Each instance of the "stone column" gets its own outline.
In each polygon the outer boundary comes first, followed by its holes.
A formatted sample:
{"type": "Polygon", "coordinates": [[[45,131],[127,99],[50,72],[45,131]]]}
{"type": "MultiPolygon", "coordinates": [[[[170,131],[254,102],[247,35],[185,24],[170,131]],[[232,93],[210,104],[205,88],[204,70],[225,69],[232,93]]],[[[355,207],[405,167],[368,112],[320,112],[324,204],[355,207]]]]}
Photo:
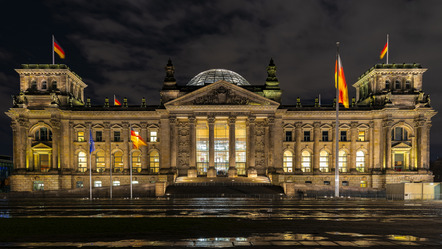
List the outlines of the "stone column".
{"type": "MultiPolygon", "coordinates": [[[[86,168],[87,168],[86,172],[89,172],[91,163],[91,158],[92,158],[89,147],[89,141],[91,129],[91,122],[86,122],[85,125],[86,126],[85,135],[84,141],[86,141],[86,149],[85,147],[87,159],[86,160],[87,163],[86,168]]],[[[78,162],[78,155],[75,155],[77,159],[76,161],[78,162]]],[[[74,162],[75,164],[75,161],[74,162]]]]}
{"type": "Polygon", "coordinates": [[[321,134],[320,133],[320,122],[314,122],[313,127],[314,125],[313,134],[314,138],[313,151],[313,172],[319,172],[319,168],[320,152],[320,147],[319,143],[321,134]]]}
{"type": "Polygon", "coordinates": [[[163,116],[160,120],[159,138],[160,144],[159,143],[160,149],[160,174],[167,174],[171,172],[170,163],[171,153],[170,149],[171,150],[170,146],[171,144],[170,139],[171,141],[170,127],[169,123],[170,121],[168,117],[167,116],[163,116]]]}
{"type": "MultiPolygon", "coordinates": [[[[51,120],[52,130],[52,158],[51,167],[50,171],[57,171],[59,170],[58,165],[59,164],[58,161],[59,160],[58,155],[58,151],[60,139],[60,122],[57,120],[53,119],[51,120]]],[[[87,138],[89,141],[89,136],[87,138]]]]}
{"type": "Polygon", "coordinates": [[[197,177],[196,158],[196,129],[195,127],[196,123],[196,119],[194,116],[189,116],[191,117],[188,117],[189,121],[189,125],[190,145],[190,157],[188,173],[187,172],[188,177],[197,177]]]}
{"type": "Polygon", "coordinates": [[[301,149],[302,131],[302,122],[296,122],[295,125],[295,165],[294,169],[295,173],[302,173],[301,164],[301,149]]]}
{"type": "Polygon", "coordinates": [[[73,172],[77,172],[78,170],[77,166],[75,164],[75,158],[74,143],[72,142],[76,141],[75,131],[74,126],[74,124],[71,120],[69,123],[69,145],[69,167],[71,168],[73,172]]]}
{"type": "Polygon", "coordinates": [[[229,123],[229,162],[228,177],[237,177],[236,160],[236,150],[235,146],[236,142],[235,126],[236,118],[235,116],[231,116],[228,121],[229,123]]]}
{"type": "Polygon", "coordinates": [[[393,167],[392,162],[391,153],[392,155],[391,146],[391,139],[392,141],[391,134],[391,125],[392,121],[391,120],[387,120],[384,124],[384,134],[383,139],[384,137],[384,144],[386,144],[385,153],[386,168],[389,169],[394,169],[394,165],[393,167]]]}
{"type": "Polygon", "coordinates": [[[330,169],[331,172],[335,172],[335,171],[337,167],[336,162],[336,157],[339,155],[336,155],[336,139],[339,139],[339,134],[336,134],[336,122],[332,122],[332,148],[331,157],[331,161],[329,161],[330,169]]]}
{"type": "Polygon", "coordinates": [[[271,125],[270,129],[271,133],[270,137],[271,145],[272,148],[269,154],[272,154],[272,158],[270,166],[272,166],[276,171],[276,173],[282,174],[283,172],[283,144],[285,133],[284,135],[283,125],[283,121],[281,116],[274,118],[274,122],[273,125],[271,125]]]}
{"type": "Polygon", "coordinates": [[[350,135],[351,142],[350,147],[350,160],[349,164],[350,172],[354,173],[355,171],[356,173],[356,141],[358,136],[358,132],[357,127],[358,123],[356,122],[351,122],[350,135]]]}
{"type": "Polygon", "coordinates": [[[251,115],[248,119],[248,134],[249,150],[250,152],[248,157],[249,161],[248,167],[247,171],[248,177],[255,177],[257,176],[257,172],[255,168],[255,123],[256,117],[252,116],[251,115]]]}
{"type": "Polygon", "coordinates": [[[18,165],[17,171],[21,173],[26,171],[26,156],[27,138],[29,122],[23,118],[19,118],[19,123],[18,134],[15,136],[17,137],[18,153],[17,161],[18,165]]]}
{"type": "Polygon", "coordinates": [[[111,162],[112,164],[111,155],[112,157],[111,150],[111,130],[110,123],[108,122],[104,122],[103,138],[105,143],[104,149],[105,155],[105,171],[109,171],[111,168],[111,162]]]}
{"type": "Polygon", "coordinates": [[[125,173],[129,173],[130,163],[130,149],[132,145],[130,141],[130,136],[129,123],[127,122],[123,122],[123,127],[122,131],[123,135],[123,168],[124,166],[123,172],[125,173]]]}
{"type": "Polygon", "coordinates": [[[170,159],[171,173],[176,173],[177,171],[177,152],[178,148],[177,143],[178,138],[177,127],[177,121],[176,117],[172,116],[169,118],[170,132],[170,159]]]}
{"type": "Polygon", "coordinates": [[[374,170],[374,160],[373,156],[374,138],[374,123],[375,122],[371,121],[369,123],[369,131],[368,129],[369,134],[369,138],[368,153],[369,153],[367,163],[366,170],[371,171],[369,170],[374,170]]]}
{"type": "Polygon", "coordinates": [[[61,167],[62,171],[66,171],[70,172],[72,171],[70,167],[69,166],[69,152],[70,152],[69,148],[69,144],[71,143],[69,139],[70,137],[69,122],[68,120],[62,120],[61,123],[61,128],[60,137],[61,143],[60,148],[61,148],[59,153],[60,157],[59,159],[61,164],[61,167]]]}
{"type": "Polygon", "coordinates": [[[267,174],[276,172],[276,170],[274,162],[274,157],[275,153],[274,148],[275,141],[274,140],[275,134],[274,130],[275,122],[275,116],[271,116],[267,118],[267,122],[266,133],[267,134],[266,139],[268,142],[268,146],[264,146],[266,147],[266,154],[268,155],[267,166],[267,174]]]}
{"type": "Polygon", "coordinates": [[[214,130],[215,118],[214,116],[210,116],[208,117],[209,133],[209,167],[207,175],[207,177],[212,177],[210,178],[216,177],[216,173],[214,157],[215,152],[214,147],[214,130]]]}
{"type": "Polygon", "coordinates": [[[19,129],[17,123],[13,120],[11,123],[12,134],[13,142],[13,165],[14,165],[13,169],[16,171],[17,171],[22,168],[20,168],[19,157],[19,143],[18,138],[19,134],[18,131],[19,129]]]}
{"type": "MultiPolygon", "coordinates": [[[[149,150],[148,146],[142,146],[140,147],[141,155],[141,173],[147,174],[148,172],[148,148],[149,150]]],[[[148,135],[147,126],[147,122],[141,122],[141,129],[140,134],[144,141],[148,144],[148,138],[147,133],[148,135]]]]}
{"type": "Polygon", "coordinates": [[[33,171],[34,171],[34,154],[32,150],[31,144],[32,144],[33,137],[32,137],[30,133],[27,139],[26,149],[27,153],[28,161],[28,170],[33,171]]]}
{"type": "Polygon", "coordinates": [[[373,138],[371,142],[372,146],[372,150],[373,152],[371,156],[373,160],[373,171],[377,172],[381,172],[383,168],[383,160],[384,156],[383,154],[384,140],[382,135],[383,133],[382,128],[382,120],[378,119],[375,119],[373,123],[374,126],[373,131],[373,138]]]}

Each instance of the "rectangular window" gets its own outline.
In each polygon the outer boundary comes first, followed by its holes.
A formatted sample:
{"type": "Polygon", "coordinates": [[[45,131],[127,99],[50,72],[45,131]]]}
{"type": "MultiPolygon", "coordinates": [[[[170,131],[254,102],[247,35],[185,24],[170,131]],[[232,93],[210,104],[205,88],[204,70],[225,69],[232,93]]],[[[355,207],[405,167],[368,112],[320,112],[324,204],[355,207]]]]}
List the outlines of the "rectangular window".
{"type": "Polygon", "coordinates": [[[48,172],[50,168],[50,159],[49,154],[39,154],[40,158],[40,166],[41,172],[48,172]]]}
{"type": "Polygon", "coordinates": [[[324,185],[330,185],[330,181],[324,181],[324,185]]]}
{"type": "Polygon", "coordinates": [[[329,136],[328,131],[322,131],[322,141],[329,141],[329,136]]]}
{"type": "Polygon", "coordinates": [[[33,184],[33,190],[36,191],[43,191],[44,189],[44,182],[42,181],[34,181],[33,184]]]}
{"type": "Polygon", "coordinates": [[[305,181],[305,184],[312,184],[312,181],[305,181]]]}
{"type": "Polygon", "coordinates": [[[102,187],[102,181],[94,181],[94,187],[102,187]]]}
{"type": "Polygon", "coordinates": [[[358,134],[358,141],[365,141],[365,131],[359,131],[358,134]]]}
{"type": "Polygon", "coordinates": [[[246,175],[246,147],[247,143],[246,132],[246,122],[243,120],[238,120],[235,125],[235,153],[237,174],[240,175],[246,175]]]}
{"type": "Polygon", "coordinates": [[[85,140],[85,136],[84,131],[78,131],[77,134],[77,141],[80,142],[84,142],[85,140]]]}
{"type": "Polygon", "coordinates": [[[96,142],[102,142],[103,141],[102,136],[102,131],[96,131],[95,143],[96,142]]]}
{"type": "Polygon", "coordinates": [[[304,131],[304,141],[311,141],[310,136],[310,131],[304,131]]]}
{"type": "Polygon", "coordinates": [[[150,142],[157,142],[157,131],[150,131],[150,142]]]}
{"type": "Polygon", "coordinates": [[[76,188],[83,188],[84,187],[83,182],[84,181],[77,181],[76,184],[76,188]]]}
{"type": "Polygon", "coordinates": [[[215,155],[214,153],[215,167],[218,175],[226,175],[229,167],[229,128],[226,120],[216,120],[214,127],[214,147],[215,155]]]}
{"type": "Polygon", "coordinates": [[[114,142],[120,142],[121,141],[120,132],[121,131],[114,131],[114,142]]]}
{"type": "Polygon", "coordinates": [[[120,181],[113,181],[113,186],[120,186],[120,181]]]}
{"type": "Polygon", "coordinates": [[[285,141],[292,141],[292,131],[286,131],[286,134],[285,141]]]}
{"type": "Polygon", "coordinates": [[[208,126],[206,121],[200,120],[198,122],[197,120],[196,131],[196,153],[197,169],[198,175],[206,175],[207,173],[208,166],[209,160],[209,131],[208,126]]]}
{"type": "Polygon", "coordinates": [[[347,131],[341,131],[340,134],[340,141],[347,141],[347,131]]]}
{"type": "Polygon", "coordinates": [[[349,182],[347,181],[342,181],[342,186],[349,186],[349,182]]]}
{"type": "Polygon", "coordinates": [[[365,188],[367,187],[367,182],[365,181],[361,181],[360,186],[360,187],[365,188]]]}

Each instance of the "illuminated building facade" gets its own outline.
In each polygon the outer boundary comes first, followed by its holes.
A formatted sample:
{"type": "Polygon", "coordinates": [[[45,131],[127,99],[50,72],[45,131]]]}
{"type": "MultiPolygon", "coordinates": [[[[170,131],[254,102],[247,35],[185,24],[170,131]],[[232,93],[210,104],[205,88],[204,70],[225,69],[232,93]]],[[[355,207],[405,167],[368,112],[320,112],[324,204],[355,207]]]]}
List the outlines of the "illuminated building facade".
{"type": "Polygon", "coordinates": [[[11,178],[12,191],[50,190],[89,187],[89,157],[91,162],[94,187],[109,186],[109,171],[113,171],[113,185],[129,185],[129,172],[131,163],[135,183],[172,182],[178,177],[245,177],[268,176],[272,183],[278,185],[287,182],[317,185],[334,185],[334,157],[339,159],[341,186],[383,189],[387,183],[432,181],[433,176],[429,169],[429,146],[431,119],[436,113],[431,107],[429,97],[422,90],[422,75],[426,70],[418,64],[378,64],[362,75],[354,85],[357,94],[349,109],[341,108],[339,134],[335,134],[335,104],[321,105],[317,99],[314,105],[306,106],[299,100],[293,105],[281,105],[282,92],[276,74],[276,67],[272,60],[267,68],[268,76],[264,84],[254,85],[235,72],[223,69],[214,69],[202,72],[185,85],[178,85],[174,77],[174,67],[169,60],[161,95],[161,105],[147,105],[144,99],[136,106],[128,106],[126,99],[121,106],[112,106],[107,98],[101,106],[91,105],[90,99],[84,99],[84,90],[87,86],[81,78],[64,65],[26,65],[16,70],[20,76],[20,93],[13,98],[13,107],[6,113],[12,120],[15,174],[11,178]],[[130,128],[139,134],[148,144],[134,150],[130,138],[130,128]],[[90,154],[87,146],[91,131],[96,150],[90,154]],[[335,139],[339,139],[339,154],[335,153],[335,139]]]}

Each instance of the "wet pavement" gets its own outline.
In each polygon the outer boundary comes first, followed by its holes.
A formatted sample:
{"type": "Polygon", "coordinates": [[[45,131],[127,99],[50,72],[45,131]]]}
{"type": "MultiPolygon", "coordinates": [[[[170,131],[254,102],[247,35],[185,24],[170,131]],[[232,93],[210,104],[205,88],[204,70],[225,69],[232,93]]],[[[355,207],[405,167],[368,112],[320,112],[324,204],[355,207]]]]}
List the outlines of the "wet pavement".
{"type": "Polygon", "coordinates": [[[276,248],[353,248],[357,247],[378,248],[442,248],[442,201],[391,201],[370,199],[364,200],[340,199],[311,200],[220,198],[167,199],[151,199],[134,200],[122,199],[96,199],[91,201],[86,199],[50,199],[0,200],[0,234],[8,234],[1,237],[0,248],[149,248],[230,247],[276,248]],[[78,227],[97,227],[90,231],[82,232],[63,233],[52,227],[61,225],[59,229],[77,222],[78,227]],[[24,230],[31,229],[21,236],[10,229],[24,230]],[[34,237],[32,229],[48,229],[48,235],[43,231],[37,231],[34,237]]]}

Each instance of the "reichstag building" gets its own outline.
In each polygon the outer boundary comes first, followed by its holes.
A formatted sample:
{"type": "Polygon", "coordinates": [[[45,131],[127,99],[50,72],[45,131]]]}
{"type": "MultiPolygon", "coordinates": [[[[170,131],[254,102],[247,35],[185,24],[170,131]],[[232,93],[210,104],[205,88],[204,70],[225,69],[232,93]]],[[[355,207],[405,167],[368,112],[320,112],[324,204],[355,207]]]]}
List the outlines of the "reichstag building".
{"type": "Polygon", "coordinates": [[[422,76],[426,69],[417,64],[377,64],[361,75],[353,85],[356,89],[356,95],[348,109],[340,108],[339,134],[335,132],[335,104],[321,105],[317,99],[314,105],[306,105],[299,99],[294,103],[282,104],[281,99],[283,91],[276,76],[276,67],[272,59],[267,67],[268,77],[261,83],[249,82],[236,72],[224,69],[212,69],[199,73],[186,84],[177,84],[174,75],[174,67],[170,59],[165,68],[165,79],[160,93],[161,105],[147,105],[144,99],[137,105],[128,105],[125,98],[119,107],[107,99],[99,106],[91,105],[90,99],[85,99],[84,92],[87,86],[82,79],[65,65],[27,64],[16,70],[20,78],[20,92],[13,97],[13,105],[6,114],[10,117],[13,136],[14,175],[10,178],[12,191],[50,190],[84,188],[89,188],[89,165],[91,165],[94,188],[110,186],[109,173],[113,174],[114,185],[128,185],[131,164],[134,184],[161,182],[172,183],[179,177],[212,179],[218,177],[234,178],[263,176],[276,185],[291,182],[297,184],[334,185],[334,158],[338,157],[341,186],[382,189],[389,183],[408,182],[432,182],[433,176],[429,169],[430,133],[431,119],[436,113],[430,105],[430,98],[423,90],[422,76]],[[134,149],[130,137],[131,129],[141,136],[148,145],[134,149]],[[87,143],[91,135],[95,143],[95,149],[91,154],[87,143]],[[339,151],[336,155],[335,141],[339,139],[339,151]]]}

